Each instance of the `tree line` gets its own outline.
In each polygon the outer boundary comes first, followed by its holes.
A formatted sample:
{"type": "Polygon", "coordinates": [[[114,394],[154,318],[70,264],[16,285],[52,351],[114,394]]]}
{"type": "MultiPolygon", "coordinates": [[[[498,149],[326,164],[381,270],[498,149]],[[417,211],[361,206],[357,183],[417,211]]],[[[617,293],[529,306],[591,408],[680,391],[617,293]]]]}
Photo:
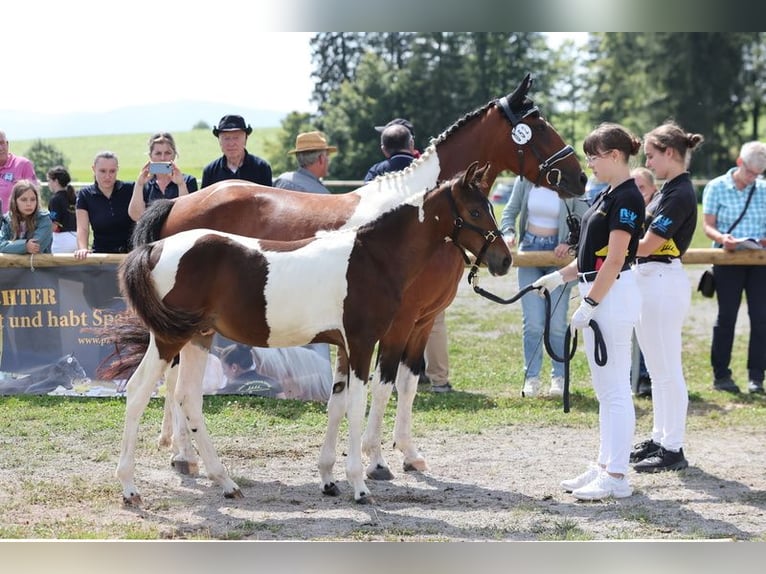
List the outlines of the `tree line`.
{"type": "Polygon", "coordinates": [[[564,138],[578,149],[584,136],[601,121],[618,121],[640,136],[667,119],[675,119],[686,131],[704,134],[706,142],[694,155],[691,171],[697,177],[715,177],[730,167],[742,142],[760,138],[761,101],[766,91],[766,66],[764,33],[592,33],[582,48],[569,41],[552,50],[541,32],[478,33],[380,33],[330,32],[316,34],[311,41],[316,114],[290,113],[283,121],[283,135],[266,149],[275,173],[294,168],[285,152],[293,146],[297,132],[319,128],[340,151],[332,157],[331,179],[362,179],[370,165],[382,159],[375,125],[382,125],[394,117],[406,117],[414,123],[419,150],[464,115],[513,90],[527,72],[531,72],[536,82],[529,94],[564,138]]]}

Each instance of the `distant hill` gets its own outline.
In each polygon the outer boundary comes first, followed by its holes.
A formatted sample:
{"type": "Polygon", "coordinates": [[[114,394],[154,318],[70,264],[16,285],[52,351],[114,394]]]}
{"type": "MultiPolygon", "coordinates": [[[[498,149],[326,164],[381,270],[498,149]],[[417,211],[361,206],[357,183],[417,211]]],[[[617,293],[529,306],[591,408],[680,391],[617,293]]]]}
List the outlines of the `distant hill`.
{"type": "Polygon", "coordinates": [[[0,110],[0,129],[4,130],[11,141],[44,138],[73,137],[81,136],[151,132],[166,130],[171,132],[191,130],[194,125],[203,120],[211,126],[215,125],[223,115],[233,113],[242,115],[253,128],[278,127],[287,113],[283,111],[248,109],[221,103],[194,101],[179,101],[170,103],[119,108],[111,111],[95,113],[50,114],[43,112],[0,110]]]}

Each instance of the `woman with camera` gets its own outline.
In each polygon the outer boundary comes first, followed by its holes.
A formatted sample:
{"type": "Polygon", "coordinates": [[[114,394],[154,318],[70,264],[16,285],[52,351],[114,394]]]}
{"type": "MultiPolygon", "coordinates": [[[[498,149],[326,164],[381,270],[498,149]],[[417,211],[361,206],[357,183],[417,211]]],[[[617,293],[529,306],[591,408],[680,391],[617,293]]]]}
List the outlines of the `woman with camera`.
{"type": "Polygon", "coordinates": [[[175,161],[178,156],[176,144],[172,135],[166,132],[160,132],[151,136],[148,143],[149,149],[149,161],[144,165],[135,182],[128,212],[133,221],[137,221],[152,201],[163,198],[170,199],[196,191],[198,187],[196,178],[181,172],[175,161]]]}
{"type": "MultiPolygon", "coordinates": [[[[579,221],[588,208],[587,201],[580,199],[560,199],[555,191],[542,187],[538,187],[522,177],[517,177],[511,195],[503,211],[501,222],[501,228],[510,247],[518,245],[519,252],[547,251],[562,259],[567,256],[571,247],[577,243],[577,239],[570,236],[573,231],[579,236],[579,221]],[[519,218],[520,240],[517,240],[516,224],[519,218]]],[[[525,378],[521,396],[532,397],[540,395],[541,385],[540,374],[544,350],[543,337],[546,310],[544,299],[531,292],[521,298],[523,318],[522,334],[525,363],[525,378]]],[[[554,352],[561,358],[564,354],[564,339],[567,327],[568,305],[572,284],[563,284],[551,293],[550,341],[554,352]]],[[[518,287],[522,289],[541,277],[555,270],[557,266],[540,266],[536,267],[518,267],[518,287]]],[[[563,395],[564,367],[562,362],[552,361],[549,395],[559,396],[563,395]]]]}

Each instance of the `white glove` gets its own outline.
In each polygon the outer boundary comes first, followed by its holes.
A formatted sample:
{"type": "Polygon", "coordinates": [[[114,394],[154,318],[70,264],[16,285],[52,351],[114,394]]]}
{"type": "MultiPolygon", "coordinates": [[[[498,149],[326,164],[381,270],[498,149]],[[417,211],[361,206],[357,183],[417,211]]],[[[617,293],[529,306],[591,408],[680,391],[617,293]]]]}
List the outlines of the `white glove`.
{"type": "Polygon", "coordinates": [[[589,326],[590,322],[597,308],[584,301],[582,301],[570,320],[570,326],[573,331],[576,329],[583,329],[589,326]]]}
{"type": "Polygon", "coordinates": [[[545,275],[532,283],[533,288],[545,288],[549,293],[556,289],[559,286],[565,283],[563,276],[558,270],[545,275]]]}

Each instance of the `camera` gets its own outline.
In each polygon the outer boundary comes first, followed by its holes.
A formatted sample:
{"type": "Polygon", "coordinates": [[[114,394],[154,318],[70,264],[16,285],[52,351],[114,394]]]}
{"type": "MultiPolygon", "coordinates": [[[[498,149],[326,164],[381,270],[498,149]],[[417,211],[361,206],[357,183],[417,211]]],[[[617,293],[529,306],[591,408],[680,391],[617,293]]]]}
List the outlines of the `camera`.
{"type": "Polygon", "coordinates": [[[150,162],[149,167],[149,174],[172,174],[173,171],[172,162],[150,162]]]}

